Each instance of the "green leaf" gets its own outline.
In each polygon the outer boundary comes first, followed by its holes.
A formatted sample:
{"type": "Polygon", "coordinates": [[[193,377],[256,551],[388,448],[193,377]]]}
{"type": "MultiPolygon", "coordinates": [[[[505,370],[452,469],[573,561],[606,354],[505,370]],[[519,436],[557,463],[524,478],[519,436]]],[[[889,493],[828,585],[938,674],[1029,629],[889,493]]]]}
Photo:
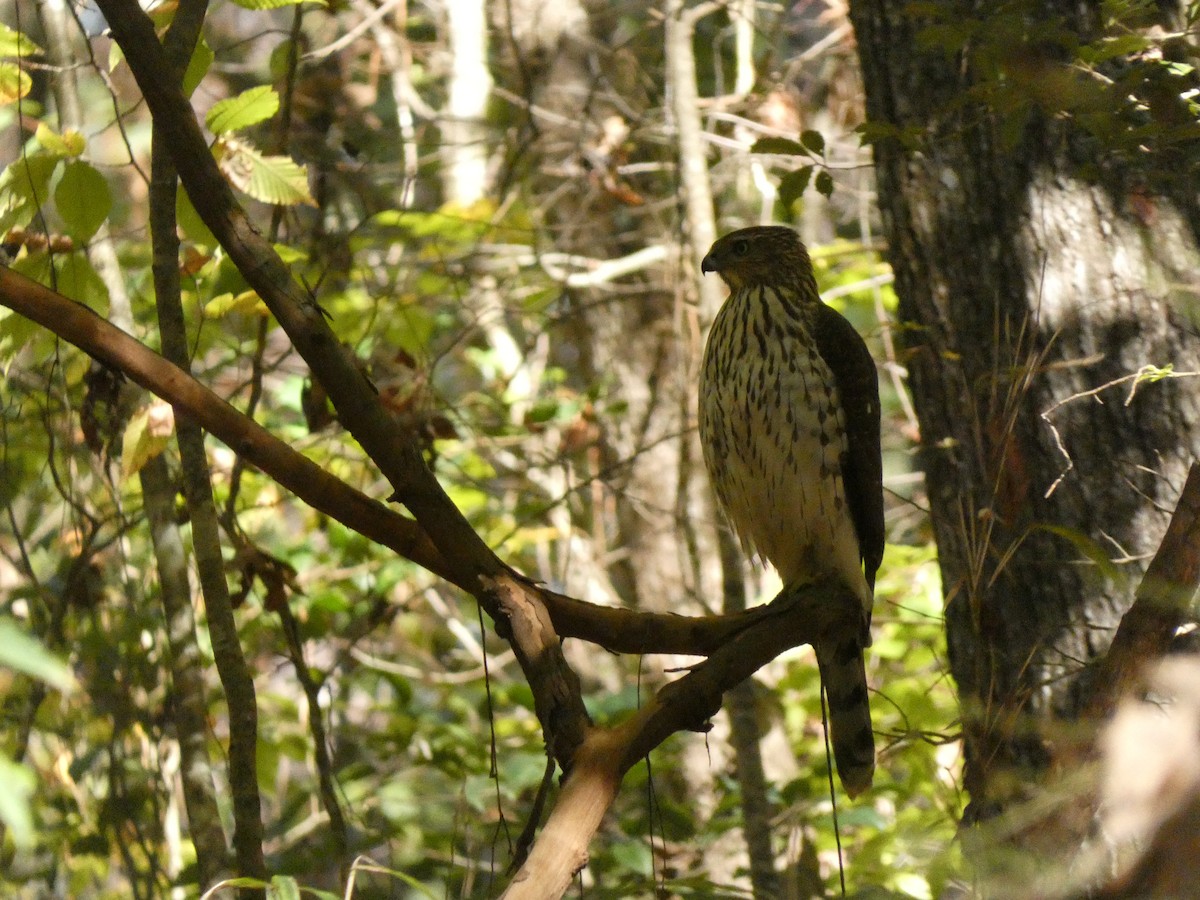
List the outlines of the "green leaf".
{"type": "Polygon", "coordinates": [[[221,139],[213,146],[220,168],[233,185],[255,199],[265,203],[281,205],[294,205],[299,204],[316,205],[309,192],[306,170],[289,157],[264,155],[248,143],[231,139],[221,139]]]}
{"type": "Polygon", "coordinates": [[[1128,56],[1145,51],[1151,44],[1150,39],[1141,34],[1125,34],[1112,37],[1107,37],[1080,48],[1078,54],[1080,60],[1094,66],[1114,58],[1128,56]]]}
{"type": "Polygon", "coordinates": [[[1114,580],[1119,580],[1121,575],[1118,569],[1111,560],[1107,551],[1094,541],[1091,537],[1080,531],[1067,527],[1048,524],[1035,525],[1032,530],[1043,531],[1061,538],[1073,545],[1076,550],[1092,562],[1103,577],[1114,580]]]}
{"type": "Polygon", "coordinates": [[[859,125],[855,130],[859,134],[860,144],[865,145],[899,137],[900,131],[899,127],[891,123],[874,121],[868,121],[859,125]]]}
{"type": "Polygon", "coordinates": [[[57,265],[56,285],[59,292],[101,314],[107,313],[109,298],[107,288],[83,252],[76,251],[63,257],[56,257],[57,265]]]}
{"type": "Polygon", "coordinates": [[[794,155],[809,156],[809,153],[801,143],[790,139],[778,137],[767,137],[756,140],[750,149],[752,153],[783,155],[794,155]]]}
{"type": "Polygon", "coordinates": [[[779,188],[780,200],[785,210],[790,210],[795,201],[800,198],[810,182],[814,169],[813,165],[807,165],[788,173],[781,179],[779,188]]]}
{"type": "Polygon", "coordinates": [[[44,682],[61,691],[68,692],[75,688],[76,682],[68,666],[48,652],[37,640],[30,636],[10,617],[0,617],[0,667],[19,671],[44,682]]]}
{"type": "MultiPolygon", "coordinates": [[[[9,368],[17,359],[17,351],[27,348],[32,341],[46,333],[40,326],[30,320],[7,309],[0,309],[0,374],[7,379],[9,368]]],[[[0,496],[8,497],[7,492],[0,492],[0,496]]],[[[13,271],[20,271],[14,264],[13,271]]]]}
{"type": "Polygon", "coordinates": [[[227,887],[265,889],[271,886],[268,883],[256,878],[245,876],[237,877],[226,879],[213,886],[206,896],[214,893],[217,889],[227,887]]]}
{"type": "Polygon", "coordinates": [[[354,863],[351,870],[352,879],[357,871],[361,871],[387,875],[400,881],[412,889],[419,892],[426,897],[433,898],[440,896],[414,877],[396,869],[380,865],[365,857],[359,857],[354,863]]]}
{"type": "Polygon", "coordinates": [[[209,249],[213,249],[218,246],[218,242],[197,212],[183,187],[179,186],[177,191],[176,210],[176,217],[178,225],[188,239],[209,249]]]}
{"type": "Polygon", "coordinates": [[[271,86],[265,85],[252,88],[234,97],[220,101],[211,108],[205,118],[206,125],[213,134],[218,135],[243,129],[271,118],[279,109],[279,97],[271,86]]]}
{"type": "Polygon", "coordinates": [[[28,95],[32,87],[32,81],[29,75],[13,63],[0,63],[0,106],[11,104],[28,95]]]}
{"type": "Polygon", "coordinates": [[[818,192],[826,197],[830,197],[834,189],[834,183],[832,178],[828,171],[823,169],[817,173],[815,180],[815,186],[818,192]]]}
{"type": "Polygon", "coordinates": [[[802,145],[807,149],[818,155],[823,155],[825,150],[825,140],[823,136],[820,132],[813,130],[806,130],[802,132],[800,139],[802,145]]]}
{"type": "Polygon", "coordinates": [[[22,848],[31,846],[34,842],[35,831],[29,804],[29,800],[36,786],[36,779],[33,773],[28,767],[15,763],[4,757],[0,757],[0,784],[4,784],[4,790],[0,790],[0,821],[6,825],[15,845],[22,848]]]}
{"type": "Polygon", "coordinates": [[[85,243],[90,240],[110,213],[112,205],[112,195],[106,180],[91,164],[83,161],[75,161],[67,165],[55,189],[54,195],[56,207],[63,221],[66,231],[76,242],[85,243]]]}
{"type": "Polygon", "coordinates": [[[51,177],[59,165],[59,159],[43,154],[26,155],[12,162],[0,177],[0,208],[11,209],[26,205],[38,207],[46,202],[49,197],[49,184],[51,177]]]}
{"type": "Polygon", "coordinates": [[[644,841],[622,841],[613,844],[611,852],[614,859],[622,869],[649,878],[653,873],[653,860],[650,848],[644,841]]]}
{"type": "Polygon", "coordinates": [[[300,900],[300,890],[298,882],[291,876],[276,875],[271,877],[271,886],[268,892],[270,896],[276,897],[280,900],[300,900]]]}
{"type": "Polygon", "coordinates": [[[215,57],[214,53],[202,37],[197,43],[182,80],[182,89],[185,96],[190,98],[195,89],[203,79],[210,67],[215,57]]]}
{"type": "Polygon", "coordinates": [[[0,22],[0,57],[26,57],[43,54],[43,49],[21,32],[15,30],[0,22]]]}

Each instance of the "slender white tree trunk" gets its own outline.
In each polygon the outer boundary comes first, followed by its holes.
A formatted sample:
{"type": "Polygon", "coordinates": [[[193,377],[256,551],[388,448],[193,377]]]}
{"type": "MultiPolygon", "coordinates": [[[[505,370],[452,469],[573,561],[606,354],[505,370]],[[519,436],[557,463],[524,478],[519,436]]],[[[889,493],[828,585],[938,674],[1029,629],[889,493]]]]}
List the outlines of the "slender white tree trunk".
{"type": "Polygon", "coordinates": [[[493,80],[487,64],[487,20],[484,0],[450,0],[446,4],[447,26],[450,60],[447,102],[443,124],[443,180],[445,201],[467,207],[487,194],[488,153],[487,131],[484,119],[493,80]]]}

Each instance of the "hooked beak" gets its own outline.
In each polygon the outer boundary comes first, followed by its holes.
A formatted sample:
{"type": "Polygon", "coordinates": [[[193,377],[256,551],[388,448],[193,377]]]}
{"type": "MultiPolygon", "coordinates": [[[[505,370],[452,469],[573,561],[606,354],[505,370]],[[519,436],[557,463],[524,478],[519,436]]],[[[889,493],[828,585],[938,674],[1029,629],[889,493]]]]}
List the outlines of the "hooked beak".
{"type": "Polygon", "coordinates": [[[707,254],[702,260],[700,269],[703,275],[711,272],[717,272],[718,268],[711,254],[707,254]]]}

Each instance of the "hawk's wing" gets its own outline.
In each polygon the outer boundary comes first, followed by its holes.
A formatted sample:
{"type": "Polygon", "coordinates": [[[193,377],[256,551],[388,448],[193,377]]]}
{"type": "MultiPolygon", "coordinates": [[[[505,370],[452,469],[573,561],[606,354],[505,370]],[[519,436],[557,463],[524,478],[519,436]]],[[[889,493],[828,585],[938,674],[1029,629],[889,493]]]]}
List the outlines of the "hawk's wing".
{"type": "Polygon", "coordinates": [[[848,441],[848,451],[842,467],[843,482],[859,542],[860,554],[864,562],[867,582],[873,590],[876,572],[883,557],[884,535],[879,387],[876,366],[863,339],[843,316],[823,302],[818,302],[814,337],[818,351],[832,372],[840,395],[848,441]]]}

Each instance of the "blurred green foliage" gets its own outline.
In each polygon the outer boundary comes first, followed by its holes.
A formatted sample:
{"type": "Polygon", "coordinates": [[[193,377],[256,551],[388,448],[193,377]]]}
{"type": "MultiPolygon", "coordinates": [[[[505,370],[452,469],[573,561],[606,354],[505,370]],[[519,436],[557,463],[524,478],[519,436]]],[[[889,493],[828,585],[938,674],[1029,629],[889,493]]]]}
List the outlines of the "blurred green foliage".
{"type": "MultiPolygon", "coordinates": [[[[571,563],[572,542],[588,539],[591,487],[615,472],[592,459],[597,423],[628,424],[630,401],[610,377],[581,381],[569,327],[582,304],[608,302],[612,295],[572,287],[545,227],[547,199],[523,188],[462,208],[436,199],[436,128],[398,139],[395,94],[370,87],[376,51],[353,50],[354,72],[312,63],[298,85],[283,85],[282,51],[294,11],[278,0],[257,0],[239,17],[216,9],[186,84],[217,141],[213,149],[261,222],[278,209],[280,255],[314,295],[391,410],[423,434],[429,460],[452,498],[500,555],[554,586],[571,563]],[[489,284],[517,346],[542,355],[515,366],[485,334],[493,311],[477,305],[479,284],[489,284]],[[287,89],[300,112],[295,157],[261,151],[287,89]],[[413,173],[404,154],[421,149],[415,200],[397,203],[413,173]]],[[[124,386],[120,402],[102,403],[88,381],[89,359],[19,317],[0,310],[0,500],[0,681],[4,682],[5,754],[0,820],[6,827],[1,888],[7,896],[154,897],[195,879],[181,804],[164,620],[136,468],[160,451],[177,477],[175,442],[161,439],[119,469],[123,443],[138,444],[149,400],[124,386]],[[81,689],[66,691],[69,679],[26,635],[69,662],[81,689]]],[[[256,582],[236,615],[259,695],[258,769],[273,897],[344,889],[319,795],[310,716],[327,723],[338,797],[349,821],[355,896],[489,896],[498,889],[545,772],[545,753],[528,686],[471,599],[300,503],[259,472],[241,471],[230,531],[296,572],[287,600],[321,704],[312,711],[298,686],[279,619],[256,582]]],[[[837,797],[841,845],[851,888],[865,896],[939,897],[958,869],[954,836],[960,805],[956,699],[946,676],[941,583],[918,480],[910,478],[915,430],[900,379],[882,378],[891,539],[879,577],[869,672],[880,755],[874,790],[853,805],[837,797]]],[[[157,347],[142,176],[127,160],[147,158],[148,128],[125,97],[117,102],[133,125],[119,132],[106,82],[90,69],[77,85],[89,115],[83,133],[46,125],[47,87],[11,61],[40,55],[39,46],[6,26],[0,33],[0,130],[23,128],[21,154],[0,173],[0,228],[11,267],[107,315],[112,297],[86,252],[103,223],[109,225],[138,337],[157,347]]],[[[927,50],[969,54],[983,73],[977,95],[1019,129],[1023,110],[1051,103],[1116,152],[1190,138],[1198,126],[1193,73],[1137,30],[1151,3],[1105,2],[1103,31],[1082,45],[1051,26],[1035,42],[1071,58],[1059,96],[1029,94],[1013,61],[1029,49],[1034,3],[1000,2],[983,17],[963,17],[957,3],[912,3],[927,50]],[[1096,77],[1119,59],[1127,64],[1115,81],[1096,77]]],[[[376,497],[388,489],[337,426],[263,307],[180,191],[181,273],[194,373],[243,409],[258,378],[257,420],[330,472],[376,497]]],[[[684,772],[691,738],[675,737],[629,774],[580,880],[588,897],[747,896],[744,887],[712,885],[703,862],[741,826],[741,789],[730,766],[708,757],[716,808],[701,817],[684,772]]],[[[896,362],[884,326],[896,304],[887,269],[856,208],[850,212],[834,135],[798,128],[794,137],[760,138],[755,152],[778,158],[779,216],[843,216],[812,254],[820,285],[885,360],[896,362]]],[[[771,787],[777,855],[832,889],[839,868],[815,665],[798,651],[762,672],[759,720],[790,760],[771,787]]],[[[597,723],[618,722],[656,687],[643,662],[568,645],[597,723]]],[[[444,40],[423,4],[413,4],[405,38],[416,48],[409,83],[436,96],[442,89],[437,58],[444,40]]],[[[631,153],[651,175],[637,185],[651,199],[677,194],[671,151],[654,128],[631,153]]],[[[229,725],[201,615],[210,753],[221,762],[229,725]]],[[[704,91],[729,74],[719,23],[703,22],[704,91]]],[[[520,166],[521,105],[499,114],[515,181],[540,175],[520,166]]],[[[209,445],[218,509],[230,501],[234,458],[226,447],[209,445]]],[[[336,6],[303,14],[305,47],[337,34],[336,6]]],[[[679,228],[652,202],[642,226],[665,242],[679,228]]],[[[663,93],[661,56],[639,60],[648,96],[663,93]]],[[[629,32],[644,40],[644,9],[623,8],[629,32]]],[[[922,141],[868,124],[863,139],[922,141]]],[[[232,810],[223,772],[214,773],[226,827],[232,810]]],[[[730,182],[721,202],[747,205],[730,182]]],[[[231,585],[240,564],[226,541],[231,585]]]]}

